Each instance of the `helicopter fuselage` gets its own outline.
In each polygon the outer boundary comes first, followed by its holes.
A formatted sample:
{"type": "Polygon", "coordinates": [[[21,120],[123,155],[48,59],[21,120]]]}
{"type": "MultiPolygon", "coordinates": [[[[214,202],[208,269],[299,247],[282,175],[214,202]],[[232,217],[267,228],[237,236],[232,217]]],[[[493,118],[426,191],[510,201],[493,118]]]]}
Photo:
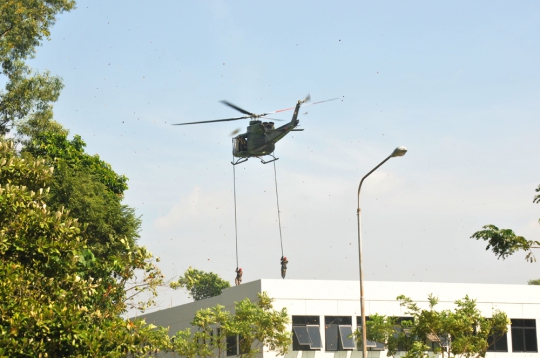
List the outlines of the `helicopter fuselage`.
{"type": "Polygon", "coordinates": [[[247,132],[239,135],[233,138],[233,156],[240,158],[260,157],[262,156],[269,155],[274,152],[276,143],[292,131],[300,131],[301,129],[295,129],[298,125],[299,121],[297,118],[299,109],[302,103],[299,101],[297,104],[291,121],[281,127],[275,128],[273,122],[263,122],[259,120],[252,120],[247,128],[247,132]]]}
{"type": "MultiPolygon", "coordinates": [[[[290,132],[295,131],[303,131],[303,129],[296,129],[299,123],[298,116],[300,107],[312,99],[309,95],[304,99],[298,101],[295,107],[284,108],[276,111],[259,114],[252,113],[229,102],[224,100],[220,101],[224,104],[242,113],[244,116],[238,117],[193,122],[175,123],[171,125],[186,125],[221,122],[226,122],[240,120],[249,118],[250,122],[246,133],[238,135],[232,139],[233,145],[232,151],[233,157],[232,165],[236,165],[242,163],[253,157],[257,157],[265,164],[272,162],[278,159],[273,154],[275,148],[275,144],[290,132]],[[259,119],[268,115],[291,110],[294,109],[294,113],[290,122],[276,129],[273,122],[263,122],[259,119]],[[273,159],[265,161],[262,157],[269,156],[273,159]]],[[[336,100],[340,98],[335,98],[327,100],[315,102],[306,105],[316,104],[336,100]]],[[[232,135],[238,133],[236,130],[232,135]]]]}

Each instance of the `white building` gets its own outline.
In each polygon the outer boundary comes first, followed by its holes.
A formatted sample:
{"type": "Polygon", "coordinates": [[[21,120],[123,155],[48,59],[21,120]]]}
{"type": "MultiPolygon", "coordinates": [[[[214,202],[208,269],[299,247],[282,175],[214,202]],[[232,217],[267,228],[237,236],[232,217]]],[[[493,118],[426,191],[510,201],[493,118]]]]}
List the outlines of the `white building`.
{"type": "MultiPolygon", "coordinates": [[[[257,298],[257,293],[266,292],[274,301],[274,309],[286,308],[291,318],[290,330],[293,334],[293,343],[286,358],[361,358],[362,353],[354,348],[352,340],[347,338],[348,334],[356,329],[360,314],[358,281],[275,280],[262,279],[224,290],[223,295],[143,315],[147,322],[170,328],[171,333],[188,328],[197,310],[214,306],[218,303],[234,313],[234,303],[248,297],[254,302],[257,298]]],[[[497,342],[496,351],[489,351],[487,357],[539,357],[537,323],[540,318],[540,286],[517,285],[408,282],[379,282],[367,281],[365,287],[366,315],[377,314],[400,317],[407,316],[395,297],[403,294],[416,302],[427,303],[427,297],[431,293],[439,298],[438,310],[455,308],[454,301],[468,296],[477,301],[477,306],[484,316],[489,317],[494,309],[498,309],[506,313],[513,323],[507,335],[497,342]]],[[[369,358],[386,357],[386,353],[375,346],[370,348],[369,358]]],[[[275,352],[260,352],[259,358],[275,357],[275,352]]],[[[228,355],[234,356],[238,351],[236,345],[228,347],[228,355]]]]}

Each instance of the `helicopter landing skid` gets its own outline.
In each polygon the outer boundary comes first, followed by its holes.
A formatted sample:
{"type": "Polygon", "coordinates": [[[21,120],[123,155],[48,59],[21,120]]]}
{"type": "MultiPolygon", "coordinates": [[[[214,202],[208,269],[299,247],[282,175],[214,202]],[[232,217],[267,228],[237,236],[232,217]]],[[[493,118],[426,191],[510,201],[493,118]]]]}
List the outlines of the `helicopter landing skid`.
{"type": "Polygon", "coordinates": [[[280,158],[276,158],[274,155],[270,154],[269,155],[274,159],[266,161],[263,159],[259,157],[256,157],[260,159],[263,164],[267,164],[275,161],[279,159],[280,158]]]}
{"type": "Polygon", "coordinates": [[[231,162],[231,163],[233,166],[236,165],[240,164],[247,161],[250,158],[241,158],[236,161],[231,162]]]}
{"type": "MultiPolygon", "coordinates": [[[[256,157],[261,160],[261,163],[266,164],[273,162],[279,159],[274,156],[270,154],[269,154],[273,159],[266,161],[260,157],[256,157]]],[[[230,163],[233,165],[237,165],[245,162],[250,158],[241,158],[237,160],[230,163]]]]}

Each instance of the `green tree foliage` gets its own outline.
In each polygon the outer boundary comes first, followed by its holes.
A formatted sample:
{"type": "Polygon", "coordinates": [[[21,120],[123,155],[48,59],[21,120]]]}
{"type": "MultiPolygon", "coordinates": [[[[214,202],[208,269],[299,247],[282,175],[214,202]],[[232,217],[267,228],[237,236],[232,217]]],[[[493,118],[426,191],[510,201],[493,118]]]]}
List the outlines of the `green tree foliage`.
{"type": "Polygon", "coordinates": [[[189,358],[202,357],[221,357],[226,350],[226,341],[227,337],[239,336],[240,356],[250,358],[255,356],[263,347],[273,351],[280,355],[284,355],[292,342],[287,326],[289,322],[286,309],[278,310],[273,309],[272,301],[266,293],[258,294],[258,302],[254,303],[247,298],[235,304],[235,314],[225,311],[223,306],[218,305],[211,308],[199,310],[191,323],[193,329],[187,329],[176,333],[172,340],[173,350],[178,354],[189,358]]]}
{"type": "Polygon", "coordinates": [[[540,285],[540,279],[533,279],[535,280],[530,280],[528,281],[528,285],[540,285]]]}
{"type": "Polygon", "coordinates": [[[118,239],[125,247],[124,252],[119,252],[109,260],[99,260],[94,256],[84,231],[84,226],[65,209],[56,210],[47,204],[50,193],[48,185],[53,179],[53,169],[44,160],[17,154],[13,142],[0,140],[0,356],[47,356],[51,357],[78,356],[95,357],[99,356],[124,357],[128,353],[143,353],[149,350],[147,344],[160,345],[168,334],[162,329],[155,329],[140,322],[128,322],[120,317],[127,307],[128,293],[126,282],[133,277],[136,270],[142,270],[157,277],[149,279],[152,283],[161,278],[150,261],[151,255],[143,248],[130,244],[126,239],[118,239]]]}
{"type": "Polygon", "coordinates": [[[0,75],[5,83],[5,90],[0,92],[0,134],[6,134],[17,121],[24,120],[44,121],[52,118],[51,103],[56,101],[62,88],[61,80],[48,72],[36,73],[27,66],[24,61],[34,57],[36,47],[40,45],[44,39],[48,39],[50,35],[50,29],[55,22],[58,14],[73,9],[76,1],[70,0],[2,0],[0,4],[0,75]]]}
{"type": "MultiPolygon", "coordinates": [[[[488,348],[488,337],[493,336],[498,340],[507,331],[510,321],[504,312],[495,310],[490,318],[483,317],[476,306],[476,301],[467,296],[463,299],[455,301],[456,308],[452,310],[435,311],[435,307],[438,303],[438,299],[432,295],[428,296],[429,308],[424,310],[409,298],[402,295],[397,297],[401,305],[407,309],[406,314],[413,318],[399,323],[396,318],[379,315],[373,315],[367,323],[367,339],[373,341],[384,343],[387,350],[387,356],[395,356],[398,349],[406,351],[405,358],[430,357],[433,353],[439,354],[443,357],[484,357],[488,348]]],[[[361,332],[357,331],[355,334],[359,344],[361,344],[361,332]]]]}
{"type": "Polygon", "coordinates": [[[191,296],[195,301],[220,295],[225,288],[231,287],[229,282],[221,278],[216,274],[212,272],[206,272],[189,267],[186,271],[183,276],[180,277],[174,286],[182,287],[189,291],[191,296]]]}
{"type": "Polygon", "coordinates": [[[538,241],[528,240],[521,236],[516,235],[511,229],[500,229],[493,225],[485,225],[482,230],[474,233],[471,238],[478,240],[483,240],[489,242],[485,249],[487,250],[491,249],[499,258],[505,259],[517,251],[523,250],[523,251],[527,252],[526,259],[527,261],[532,262],[536,261],[535,257],[531,250],[531,249],[540,244],[538,241]]]}
{"type": "Polygon", "coordinates": [[[70,141],[67,136],[69,132],[59,124],[49,121],[46,130],[38,130],[35,123],[27,122],[23,128],[29,134],[21,150],[22,155],[29,158],[41,158],[45,164],[53,167],[53,174],[48,183],[50,192],[46,199],[47,205],[53,210],[68,210],[72,216],[77,218],[89,248],[88,260],[96,260],[100,262],[123,263],[123,258],[132,254],[133,250],[139,250],[140,259],[126,266],[116,265],[112,271],[104,271],[91,264],[87,268],[88,275],[95,277],[111,275],[119,281],[123,297],[119,300],[129,308],[136,308],[142,310],[154,305],[158,287],[168,286],[161,272],[152,259],[152,255],[143,248],[136,244],[141,221],[135,214],[134,209],[122,203],[127,185],[127,177],[116,173],[109,164],[100,159],[99,155],[88,155],[84,149],[86,144],[81,137],[76,135],[70,141]],[[147,292],[146,298],[141,300],[142,292],[147,292]]]}
{"type": "Polygon", "coordinates": [[[76,134],[72,140],[67,140],[67,131],[59,133],[53,132],[42,132],[32,137],[31,140],[25,148],[25,151],[32,153],[34,156],[38,156],[49,159],[53,165],[55,161],[61,161],[71,167],[78,167],[85,168],[91,174],[95,176],[98,181],[105,185],[107,190],[116,195],[122,198],[124,191],[128,189],[127,182],[127,178],[123,175],[119,175],[114,172],[109,164],[101,160],[98,155],[88,155],[84,150],[86,144],[81,137],[76,134]]]}
{"type": "Polygon", "coordinates": [[[47,164],[54,167],[54,173],[51,183],[51,192],[47,203],[53,208],[58,210],[63,207],[70,210],[73,216],[77,217],[84,226],[92,251],[97,258],[108,259],[112,255],[125,251],[125,245],[118,239],[123,238],[131,245],[135,244],[140,226],[141,221],[135,214],[134,209],[122,204],[123,194],[127,187],[127,178],[114,172],[110,165],[102,160],[96,155],[89,155],[84,151],[85,143],[79,136],[74,136],[73,140],[68,140],[66,130],[37,133],[29,138],[22,150],[26,154],[45,159],[47,164]]]}
{"type": "MultiPolygon", "coordinates": [[[[485,225],[482,230],[476,232],[470,237],[477,240],[483,240],[487,242],[486,250],[491,249],[495,254],[499,258],[505,259],[517,251],[525,251],[526,253],[525,260],[531,263],[537,261],[531,249],[540,248],[540,241],[528,240],[521,236],[516,235],[511,229],[500,229],[494,225],[485,225]]],[[[540,203],[540,194],[536,194],[533,199],[533,203],[540,203]]],[[[538,193],[540,193],[540,185],[534,190],[538,193]]],[[[533,280],[528,283],[534,282],[538,280],[533,280]]]]}

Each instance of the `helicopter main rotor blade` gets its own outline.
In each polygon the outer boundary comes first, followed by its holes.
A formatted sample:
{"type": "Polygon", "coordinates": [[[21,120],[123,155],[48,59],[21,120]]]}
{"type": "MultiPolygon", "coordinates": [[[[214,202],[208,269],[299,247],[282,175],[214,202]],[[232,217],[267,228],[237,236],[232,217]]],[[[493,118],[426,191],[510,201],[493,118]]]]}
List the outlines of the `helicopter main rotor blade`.
{"type": "MultiPolygon", "coordinates": [[[[220,102],[245,114],[249,115],[249,117],[244,117],[247,118],[255,118],[253,119],[264,117],[268,115],[269,114],[273,114],[293,109],[296,107],[285,108],[287,109],[282,109],[277,111],[269,112],[261,114],[255,114],[247,111],[227,101],[224,100],[220,101],[220,102]]],[[[280,121],[284,121],[281,119],[274,119],[280,121]]],[[[270,118],[268,119],[273,119],[271,118],[270,118]]]]}
{"type": "Polygon", "coordinates": [[[224,100],[220,101],[220,102],[234,109],[235,109],[240,112],[251,116],[256,116],[256,115],[237,106],[227,101],[224,100]]]}
{"type": "Polygon", "coordinates": [[[241,119],[252,118],[248,116],[243,116],[245,117],[241,117],[222,119],[205,121],[191,122],[185,123],[181,123],[171,124],[174,125],[182,125],[199,124],[204,123],[221,122],[239,120],[241,119]]]}
{"type": "MultiPolygon", "coordinates": [[[[278,110],[261,114],[254,114],[243,109],[229,102],[222,100],[221,102],[226,105],[248,115],[246,116],[223,119],[204,121],[192,122],[171,124],[174,125],[184,125],[197,124],[218,122],[222,122],[231,121],[250,118],[255,119],[267,116],[267,115],[272,114],[278,113],[291,110],[297,107],[291,107],[278,110]]],[[[301,105],[302,107],[317,104],[326,102],[341,99],[339,98],[335,98],[301,105]]],[[[311,100],[309,95],[303,100],[303,102],[311,100]]],[[[266,119],[270,119],[278,121],[284,121],[281,119],[277,119],[266,117],[266,119]]]]}

